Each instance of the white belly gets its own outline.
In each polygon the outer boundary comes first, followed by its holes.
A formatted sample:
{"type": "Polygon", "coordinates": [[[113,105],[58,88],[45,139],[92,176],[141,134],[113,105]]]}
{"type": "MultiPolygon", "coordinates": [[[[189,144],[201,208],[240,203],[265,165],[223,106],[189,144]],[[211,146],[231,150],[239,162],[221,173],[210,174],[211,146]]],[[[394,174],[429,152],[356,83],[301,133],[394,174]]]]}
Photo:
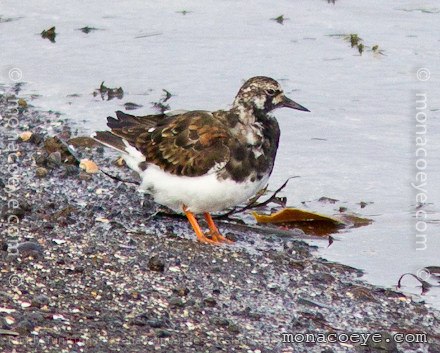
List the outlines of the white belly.
{"type": "Polygon", "coordinates": [[[265,186],[268,178],[253,182],[247,181],[241,183],[237,183],[231,180],[218,180],[215,172],[204,176],[192,177],[178,177],[162,170],[158,167],[154,165],[149,165],[145,171],[140,172],[142,182],[140,188],[141,191],[151,194],[156,202],[172,209],[177,212],[182,212],[182,205],[187,206],[190,211],[195,213],[212,212],[220,211],[230,207],[235,206],[246,201],[258,191],[265,186]]]}

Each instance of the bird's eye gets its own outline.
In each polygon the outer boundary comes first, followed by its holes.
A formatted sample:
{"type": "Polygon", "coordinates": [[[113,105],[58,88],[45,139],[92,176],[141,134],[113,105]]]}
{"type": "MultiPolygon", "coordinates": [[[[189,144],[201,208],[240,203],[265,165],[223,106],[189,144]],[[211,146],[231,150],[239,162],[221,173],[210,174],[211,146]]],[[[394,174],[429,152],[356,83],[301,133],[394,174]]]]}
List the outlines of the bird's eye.
{"type": "Polygon", "coordinates": [[[271,89],[267,89],[266,92],[268,95],[273,96],[275,94],[275,90],[271,89]]]}

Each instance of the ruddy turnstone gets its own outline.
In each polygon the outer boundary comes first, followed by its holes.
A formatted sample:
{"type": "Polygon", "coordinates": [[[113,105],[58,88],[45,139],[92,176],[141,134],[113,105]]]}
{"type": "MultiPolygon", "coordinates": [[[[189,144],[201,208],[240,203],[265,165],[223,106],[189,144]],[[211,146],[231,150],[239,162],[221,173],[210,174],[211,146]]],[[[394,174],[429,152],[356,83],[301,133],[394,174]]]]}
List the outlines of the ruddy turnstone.
{"type": "Polygon", "coordinates": [[[221,235],[210,214],[237,205],[246,201],[265,186],[272,171],[280,137],[280,130],[276,119],[268,113],[277,108],[283,107],[307,111],[309,110],[285,96],[279,83],[270,77],[259,76],[251,78],[244,83],[236,96],[231,109],[212,112],[202,110],[143,116],[135,116],[116,111],[117,118],[107,117],[107,124],[111,131],[99,131],[91,136],[99,142],[121,152],[128,166],[139,174],[141,178],[140,190],[151,194],[156,202],[178,212],[184,211],[200,242],[216,244],[230,241],[221,235]],[[203,213],[210,230],[209,237],[204,234],[194,215],[203,213]]]}

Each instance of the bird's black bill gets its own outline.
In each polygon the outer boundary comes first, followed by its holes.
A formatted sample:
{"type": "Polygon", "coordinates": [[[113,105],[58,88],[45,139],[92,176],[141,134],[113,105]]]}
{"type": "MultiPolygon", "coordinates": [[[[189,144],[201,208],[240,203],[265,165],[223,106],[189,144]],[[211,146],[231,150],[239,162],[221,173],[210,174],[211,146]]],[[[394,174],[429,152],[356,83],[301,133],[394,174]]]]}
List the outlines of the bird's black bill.
{"type": "Polygon", "coordinates": [[[286,97],[284,97],[282,104],[283,107],[295,109],[303,111],[311,112],[308,109],[292,100],[286,97]]]}

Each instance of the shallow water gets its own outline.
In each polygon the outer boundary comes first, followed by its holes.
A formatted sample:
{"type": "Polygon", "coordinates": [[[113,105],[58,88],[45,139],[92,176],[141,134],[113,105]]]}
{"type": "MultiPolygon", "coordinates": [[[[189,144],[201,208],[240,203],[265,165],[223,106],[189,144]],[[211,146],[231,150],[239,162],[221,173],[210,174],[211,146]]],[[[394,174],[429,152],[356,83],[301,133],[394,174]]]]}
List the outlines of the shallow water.
{"type": "MultiPolygon", "coordinates": [[[[336,236],[336,242],[328,249],[326,241],[316,241],[323,257],[345,263],[365,270],[367,280],[378,285],[395,286],[400,275],[406,272],[416,273],[425,266],[440,265],[440,186],[438,182],[440,167],[438,135],[440,131],[440,7],[436,1],[336,1],[335,5],[320,0],[268,2],[222,1],[178,1],[158,2],[133,1],[128,5],[97,1],[34,2],[5,0],[0,8],[0,83],[11,84],[16,80],[25,82],[23,93],[35,96],[30,103],[41,109],[58,111],[71,120],[85,133],[105,126],[105,118],[128,102],[144,105],[133,113],[153,113],[151,102],[159,100],[164,88],[174,94],[169,103],[173,109],[214,109],[227,108],[244,79],[257,75],[267,75],[280,80],[289,96],[310,109],[311,113],[283,110],[275,112],[282,129],[281,146],[270,185],[274,188],[290,176],[300,175],[284,189],[290,205],[303,207],[302,201],[313,201],[325,196],[341,200],[337,205],[308,204],[312,210],[333,214],[341,205],[375,221],[371,226],[351,230],[336,236]],[[417,190],[410,185],[416,181],[415,137],[424,127],[417,127],[416,112],[426,115],[426,144],[427,182],[423,195],[427,198],[422,208],[428,215],[426,222],[426,250],[417,235],[415,214],[417,190]],[[103,80],[108,87],[123,87],[124,99],[103,100],[91,94],[103,80]],[[368,48],[362,55],[338,34],[358,33],[368,48]],[[40,37],[40,31],[56,26],[56,44],[40,37]],[[417,109],[416,94],[426,95],[426,109],[417,109]],[[270,20],[282,14],[288,18],[282,25],[270,20]],[[77,30],[86,26],[99,28],[87,34],[77,30]],[[384,51],[382,55],[369,51],[376,44],[384,51]],[[372,202],[363,209],[358,205],[359,201],[372,202]],[[427,71],[417,71],[422,68],[429,70],[431,79],[425,80],[427,71]]],[[[440,291],[433,290],[423,298],[440,308],[440,291]]],[[[416,282],[406,279],[404,290],[420,293],[416,282]]],[[[423,219],[417,226],[422,230],[425,224],[423,219]]]]}

